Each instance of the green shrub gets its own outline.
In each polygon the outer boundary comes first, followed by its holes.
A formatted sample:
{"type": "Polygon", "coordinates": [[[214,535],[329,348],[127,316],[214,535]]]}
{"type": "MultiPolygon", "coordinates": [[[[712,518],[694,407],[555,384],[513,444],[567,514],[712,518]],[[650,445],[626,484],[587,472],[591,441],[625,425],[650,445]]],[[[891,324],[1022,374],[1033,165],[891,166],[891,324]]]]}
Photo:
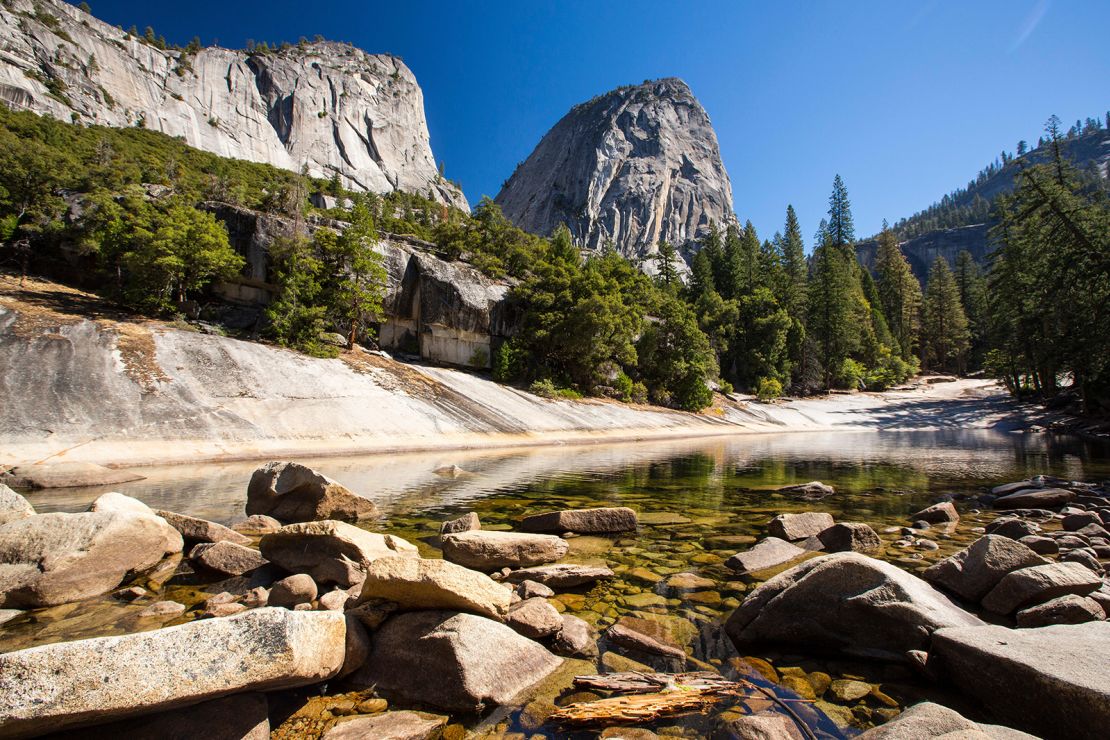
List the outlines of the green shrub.
{"type": "Polygon", "coordinates": [[[838,369],[833,378],[833,383],[834,387],[842,389],[859,389],[863,384],[863,380],[867,374],[867,370],[863,364],[850,358],[845,358],[838,369]]]}
{"type": "Polygon", "coordinates": [[[756,395],[759,400],[765,402],[771,401],[782,396],[783,391],[782,384],[778,379],[764,377],[759,379],[756,391],[756,395]]]}
{"type": "Polygon", "coordinates": [[[734,388],[732,384],[728,381],[724,379],[720,379],[718,382],[719,392],[725,395],[730,394],[734,392],[734,388]]]}
{"type": "Polygon", "coordinates": [[[632,380],[625,372],[621,371],[617,376],[613,382],[613,387],[616,391],[620,399],[628,403],[631,399],[634,385],[632,380]]]}
{"type": "Polygon", "coordinates": [[[529,392],[544,398],[555,398],[557,394],[557,390],[553,382],[548,377],[534,381],[529,387],[529,392]]]}
{"type": "Polygon", "coordinates": [[[525,358],[525,353],[510,340],[501,343],[494,351],[492,366],[492,373],[494,380],[504,383],[511,382],[520,378],[523,373],[525,358]]]}

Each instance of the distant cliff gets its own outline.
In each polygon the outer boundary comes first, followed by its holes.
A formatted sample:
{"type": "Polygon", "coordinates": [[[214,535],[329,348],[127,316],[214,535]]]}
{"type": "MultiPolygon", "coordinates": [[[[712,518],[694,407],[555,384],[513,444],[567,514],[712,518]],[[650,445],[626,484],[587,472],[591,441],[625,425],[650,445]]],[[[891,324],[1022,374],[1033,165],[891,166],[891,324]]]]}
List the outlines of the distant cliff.
{"type": "Polygon", "coordinates": [[[141,126],[183,138],[188,144],[223,156],[266,163],[324,178],[338,177],[347,188],[383,193],[398,189],[429,197],[468,210],[462,191],[439,176],[430,146],[421,90],[410,70],[396,56],[368,54],[348,45],[328,42],[296,45],[280,50],[237,51],[214,47],[180,51],[160,49],[59,0],[6,0],[0,7],[0,102],[14,109],[26,109],[62,120],[119,127],[141,126]]]}
{"type": "Polygon", "coordinates": [[[731,185],[720,156],[717,138],[706,112],[683,81],[671,78],[615,90],[574,107],[545,135],[528,159],[518,167],[496,198],[507,216],[522,229],[546,235],[565,222],[576,239],[586,248],[599,249],[611,241],[620,253],[632,257],[654,253],[661,238],[686,249],[713,224],[734,220],[731,185]]]}

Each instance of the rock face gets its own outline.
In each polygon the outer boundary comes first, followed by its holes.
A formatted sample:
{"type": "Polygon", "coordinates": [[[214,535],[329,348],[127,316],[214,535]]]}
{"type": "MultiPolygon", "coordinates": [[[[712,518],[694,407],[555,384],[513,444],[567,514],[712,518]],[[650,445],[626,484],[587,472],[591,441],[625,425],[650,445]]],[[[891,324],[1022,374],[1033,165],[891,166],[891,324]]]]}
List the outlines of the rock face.
{"type": "Polygon", "coordinates": [[[372,652],[363,668],[351,677],[352,684],[366,686],[374,685],[388,697],[434,706],[442,709],[472,712],[478,707],[503,704],[556,669],[562,662],[540,645],[518,634],[503,624],[476,615],[439,611],[419,611],[391,617],[374,635],[372,652]]]}
{"type": "Polygon", "coordinates": [[[174,708],[248,689],[263,691],[312,684],[335,676],[344,664],[346,627],[344,615],[328,612],[297,612],[265,608],[222,619],[197,621],[156,631],[46,645],[0,655],[0,738],[36,734],[174,708]]]}
{"type": "Polygon", "coordinates": [[[396,56],[367,54],[349,45],[322,42],[262,54],[212,47],[192,53],[158,49],[59,0],[37,0],[44,12],[55,19],[50,26],[34,16],[35,1],[15,0],[0,9],[0,100],[10,107],[51,115],[61,120],[118,127],[140,126],[184,139],[190,145],[223,156],[265,163],[327,179],[336,174],[348,188],[383,193],[398,189],[421,194],[467,210],[462,193],[439,175],[431,150],[420,88],[410,70],[396,56]]]}
{"type": "Polygon", "coordinates": [[[1043,737],[1102,738],[1110,718],[1110,661],[1106,660],[1110,645],[1110,622],[1093,622],[1080,625],[1061,625],[1031,629],[1012,630],[996,626],[942,629],[934,634],[930,654],[936,657],[939,670],[961,690],[977,700],[996,717],[1003,717],[1012,725],[1043,737]]]}
{"type": "Polygon", "coordinates": [[[544,532],[561,533],[565,532],[584,533],[600,533],[621,532],[635,530],[637,525],[637,516],[635,511],[626,507],[588,509],[556,511],[525,517],[521,524],[521,528],[530,532],[544,532]]]}
{"type": "Polygon", "coordinates": [[[254,471],[248,486],[246,509],[248,515],[263,514],[285,522],[307,522],[331,519],[343,521],[356,521],[377,516],[376,506],[370,501],[357,495],[335,481],[305,466],[292,462],[276,462],[270,462],[254,471]]]}
{"type": "MultiPolygon", "coordinates": [[[[565,555],[570,547],[567,541],[554,535],[532,534],[509,532],[470,531],[441,537],[444,558],[469,568],[492,570],[508,567],[520,568],[539,565],[557,560],[565,555]]],[[[540,582],[540,578],[532,578],[540,582]]]]}
{"type": "Polygon", "coordinates": [[[661,239],[684,250],[713,224],[734,222],[731,186],[708,115],[683,81],[671,78],[616,89],[573,108],[543,138],[527,160],[518,167],[495,199],[510,219],[524,230],[547,235],[565,222],[574,238],[585,248],[599,250],[610,241],[626,257],[654,254],[661,239]]]}
{"type": "Polygon", "coordinates": [[[417,548],[400,537],[367,532],[344,522],[324,521],[287,525],[276,532],[263,537],[259,544],[263,557],[292,573],[306,573],[319,583],[333,583],[345,588],[362,582],[368,565],[379,557],[418,557],[417,548]]]}
{"type": "Polygon", "coordinates": [[[450,609],[470,612],[502,621],[510,608],[511,591],[492,580],[486,575],[443,560],[396,557],[378,558],[369,565],[361,594],[361,600],[376,598],[389,600],[409,609],[450,609]]]}
{"type": "Polygon", "coordinates": [[[37,608],[70,602],[106,593],[120,584],[128,573],[142,572],[154,566],[168,553],[181,551],[181,537],[161,519],[152,515],[99,512],[73,514],[59,513],[41,514],[0,525],[0,607],[37,608]]]}
{"type": "Polygon", "coordinates": [[[956,606],[925,582],[890,564],[856,553],[840,553],[810,560],[774,577],[753,591],[726,622],[726,633],[738,647],[762,642],[779,643],[888,659],[902,659],[906,651],[926,648],[931,633],[942,627],[981,625],[980,620],[956,606]]]}

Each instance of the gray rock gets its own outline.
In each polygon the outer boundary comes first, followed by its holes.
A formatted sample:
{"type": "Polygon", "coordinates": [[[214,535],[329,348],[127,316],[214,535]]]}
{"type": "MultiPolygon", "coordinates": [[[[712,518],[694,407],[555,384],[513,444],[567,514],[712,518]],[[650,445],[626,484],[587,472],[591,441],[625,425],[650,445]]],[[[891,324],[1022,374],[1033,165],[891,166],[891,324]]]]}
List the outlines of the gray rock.
{"type": "Polygon", "coordinates": [[[320,610],[337,611],[344,611],[348,602],[352,599],[350,595],[347,591],[340,589],[336,589],[318,597],[318,602],[320,610]]]}
{"type": "Polygon", "coordinates": [[[995,509],[1026,509],[1030,508],[1053,509],[1061,507],[1074,499],[1076,494],[1065,489],[1049,488],[1038,488],[1021,490],[996,499],[992,504],[995,509]]]}
{"type": "Polygon", "coordinates": [[[470,512],[462,516],[445,522],[441,526],[440,531],[440,535],[449,534],[482,529],[478,515],[474,512],[470,512]]]}
{"type": "Polygon", "coordinates": [[[1066,594],[1084,596],[1102,587],[1101,578],[1083,565],[1065,562],[1040,565],[1016,570],[1006,575],[982,600],[982,605],[989,610],[998,614],[1010,614],[1019,608],[1044,602],[1066,594]]]}
{"type": "Polygon", "coordinates": [[[1095,512],[1090,512],[1084,511],[1081,513],[1070,513],[1064,516],[1060,523],[1064,530],[1075,531],[1080,529],[1089,524],[1093,524],[1101,527],[1103,522],[1100,516],[1095,512]]]}
{"type": "Polygon", "coordinates": [[[415,546],[399,537],[368,532],[346,523],[334,521],[322,521],[287,525],[277,532],[263,536],[259,544],[263,557],[290,572],[310,574],[317,583],[326,584],[333,583],[345,588],[361,583],[369,563],[381,557],[419,557],[415,546]]]}
{"type": "Polygon", "coordinates": [[[232,576],[239,576],[250,572],[268,563],[257,550],[227,541],[213,543],[202,543],[195,545],[189,554],[189,559],[209,570],[232,576]]]}
{"type": "Polygon", "coordinates": [[[185,605],[174,601],[165,600],[152,603],[140,612],[139,616],[144,618],[151,617],[157,617],[167,619],[173,618],[184,614],[187,610],[185,605]]]}
{"type": "Polygon", "coordinates": [[[970,546],[939,562],[924,571],[922,577],[934,585],[939,586],[971,602],[979,603],[1009,572],[1049,562],[1019,542],[1000,535],[987,535],[980,538],[970,546]]]}
{"type": "Polygon", "coordinates": [[[354,686],[373,686],[393,701],[415,702],[450,711],[472,712],[479,708],[505,704],[558,668],[562,661],[537,643],[518,634],[504,624],[471,614],[439,611],[421,611],[400,614],[387,620],[374,635],[372,651],[364,667],[349,678],[354,686]]]}
{"type": "Polygon", "coordinates": [[[826,552],[842,552],[851,551],[865,553],[875,553],[882,549],[882,542],[877,533],[867,524],[851,522],[852,523],[839,523],[821,532],[818,536],[826,552]]]}
{"type": "Polygon", "coordinates": [[[49,513],[16,520],[0,526],[0,607],[38,608],[75,601],[106,593],[119,586],[128,574],[146,571],[159,563],[166,554],[181,551],[181,537],[161,519],[153,515],[100,512],[96,513],[49,513]]]}
{"type": "Polygon", "coordinates": [[[341,720],[322,736],[323,740],[438,740],[450,719],[446,716],[407,710],[403,711],[389,711],[370,716],[356,717],[341,720]]]}
{"type": "Polygon", "coordinates": [[[520,583],[526,580],[531,580],[555,589],[566,589],[573,588],[601,580],[610,580],[616,575],[612,570],[604,566],[597,566],[570,564],[554,564],[521,569],[513,571],[504,577],[505,581],[512,583],[520,583]]]}
{"type": "Polygon", "coordinates": [[[919,520],[931,523],[940,523],[957,522],[960,517],[952,502],[948,501],[944,501],[925,508],[911,515],[910,519],[915,521],[919,520]]]}
{"type": "Polygon", "coordinates": [[[866,731],[858,736],[859,740],[921,740],[925,738],[944,738],[964,740],[1038,740],[1033,736],[1010,728],[976,723],[948,708],[931,702],[921,702],[909,708],[890,721],[866,731]]]}
{"type": "Polygon", "coordinates": [[[14,491],[6,485],[0,482],[0,526],[8,522],[29,517],[35,514],[33,506],[22,496],[14,491]]]}
{"type": "Polygon", "coordinates": [[[745,715],[729,721],[727,727],[727,737],[731,740],[805,740],[793,719],[784,714],[770,711],[761,711],[756,713],[745,715]]]}
{"type": "Polygon", "coordinates": [[[530,532],[542,532],[557,533],[570,532],[587,534],[592,533],[605,533],[631,531],[636,529],[638,522],[636,512],[630,508],[624,507],[554,511],[525,517],[521,524],[521,529],[530,532]]]}
{"type": "Polygon", "coordinates": [[[552,642],[552,649],[556,654],[568,657],[586,659],[597,658],[599,654],[597,643],[598,637],[590,624],[583,620],[570,614],[562,614],[562,627],[552,642]]]}
{"type": "Polygon", "coordinates": [[[342,615],[328,612],[301,612],[264,608],[221,619],[197,621],[154,631],[44,645],[0,655],[0,738],[30,735],[172,709],[240,691],[265,691],[310,685],[338,675],[345,658],[346,621],[342,615]]]}
{"type": "MultiPolygon", "coordinates": [[[[17,466],[8,471],[5,482],[9,485],[22,488],[39,489],[103,486],[109,486],[141,480],[145,477],[128,471],[85,462],[65,462],[49,464],[17,466]]],[[[3,33],[3,22],[8,16],[0,16],[0,38],[3,33]]],[[[0,60],[0,64],[4,64],[4,60],[0,60]]]]}
{"type": "Polygon", "coordinates": [[[1025,545],[1038,554],[1043,555],[1051,555],[1059,553],[1059,546],[1054,538],[1032,535],[1020,537],[1018,541],[1025,545]]]}
{"type": "Polygon", "coordinates": [[[1035,488],[1031,481],[1026,480],[999,485],[991,489],[991,494],[1000,497],[1026,489],[1035,488]]]}
{"type": "Polygon", "coordinates": [[[318,594],[318,588],[315,582],[308,574],[294,574],[276,582],[271,586],[267,602],[269,606],[292,609],[299,604],[309,603],[315,600],[318,594]]]}
{"type": "Polygon", "coordinates": [[[615,90],[572,108],[545,136],[505,184],[495,200],[510,220],[526,231],[547,236],[565,222],[574,238],[588,249],[599,250],[610,240],[625,257],[654,254],[661,239],[673,244],[683,251],[711,225],[733,223],[731,186],[720,158],[716,136],[707,115],[685,83],[673,77],[615,90]],[[659,173],[670,173],[662,181],[659,173]]]}
{"type": "Polygon", "coordinates": [[[83,729],[79,734],[81,740],[117,740],[122,737],[131,740],[195,740],[200,737],[206,740],[269,740],[270,730],[267,700],[265,694],[250,692],[212,700],[179,709],[157,713],[83,729]]]}
{"type": "Polygon", "coordinates": [[[818,500],[835,494],[835,489],[832,485],[825,484],[819,481],[812,481],[807,483],[787,486],[777,489],[777,492],[797,496],[804,499],[811,500],[818,500]]]}
{"type": "Polygon", "coordinates": [[[361,591],[360,601],[371,599],[384,599],[395,603],[406,609],[439,609],[470,612],[503,621],[509,609],[512,592],[482,573],[468,569],[444,560],[401,557],[376,558],[368,567],[361,591]]]}
{"type": "Polygon", "coordinates": [[[506,624],[520,634],[531,639],[539,640],[556,634],[561,630],[563,619],[559,612],[543,597],[533,597],[519,602],[511,607],[505,620],[506,624]]]}
{"type": "Polygon", "coordinates": [[[248,489],[246,511],[247,515],[264,514],[285,522],[308,522],[326,520],[357,521],[378,516],[377,508],[371,501],[359,496],[333,480],[305,466],[291,462],[270,462],[254,471],[248,489]]]}
{"type": "Polygon", "coordinates": [[[564,556],[570,547],[567,541],[558,536],[509,532],[471,531],[441,536],[441,545],[445,559],[467,567],[483,570],[493,570],[505,567],[519,568],[539,565],[557,560],[564,556]]]}
{"type": "Polygon", "coordinates": [[[1033,628],[1056,624],[1079,624],[1087,622],[1105,620],[1106,614],[1099,602],[1089,597],[1081,597],[1070,593],[1044,603],[1021,610],[1015,615],[1018,628],[1033,628]]]}
{"type": "Polygon", "coordinates": [[[997,626],[943,629],[934,634],[930,652],[943,676],[997,717],[1003,717],[1013,726],[1046,738],[1102,739],[1110,717],[1110,662],[1105,659],[1110,650],[1110,622],[1091,622],[1079,625],[1060,625],[1029,629],[1013,630],[997,626]]]}
{"type": "Polygon", "coordinates": [[[803,513],[791,513],[781,514],[772,519],[768,526],[768,533],[773,537],[788,541],[805,540],[836,524],[832,515],[824,512],[805,512],[803,513]]]}
{"type": "Polygon", "coordinates": [[[1100,576],[1103,572],[1103,568],[1093,550],[1086,548],[1068,551],[1059,557],[1059,562],[1074,562],[1082,565],[1100,576]]]}
{"type": "Polygon", "coordinates": [[[256,514],[250,516],[243,520],[235,523],[231,528],[235,531],[243,535],[250,537],[259,537],[263,535],[275,532],[282,527],[281,521],[269,516],[256,514]]]}
{"type": "Polygon", "coordinates": [[[731,569],[740,572],[746,572],[759,571],[783,565],[806,555],[808,551],[776,537],[767,537],[747,551],[735,554],[726,561],[725,565],[731,569]]]}
{"type": "Polygon", "coordinates": [[[187,542],[213,543],[218,542],[228,542],[241,545],[249,544],[251,540],[242,534],[220,524],[197,518],[162,510],[155,512],[177,530],[187,542]]]}
{"type": "Polygon", "coordinates": [[[165,537],[167,552],[181,552],[184,546],[183,538],[173,525],[140,500],[125,495],[117,492],[109,492],[101,495],[91,503],[87,511],[95,513],[115,514],[136,514],[156,517],[161,522],[165,537]]]}
{"type": "Polygon", "coordinates": [[[891,564],[856,553],[841,553],[812,559],[772,578],[751,592],[726,622],[725,631],[737,647],[761,643],[782,643],[792,646],[835,651],[858,655],[902,660],[907,650],[926,649],[930,633],[943,627],[980,625],[982,621],[958,607],[924,581],[891,564]]]}
{"type": "Polygon", "coordinates": [[[554,590],[543,584],[536,581],[528,580],[524,580],[517,585],[516,592],[522,599],[537,597],[549,598],[555,595],[554,590]]]}

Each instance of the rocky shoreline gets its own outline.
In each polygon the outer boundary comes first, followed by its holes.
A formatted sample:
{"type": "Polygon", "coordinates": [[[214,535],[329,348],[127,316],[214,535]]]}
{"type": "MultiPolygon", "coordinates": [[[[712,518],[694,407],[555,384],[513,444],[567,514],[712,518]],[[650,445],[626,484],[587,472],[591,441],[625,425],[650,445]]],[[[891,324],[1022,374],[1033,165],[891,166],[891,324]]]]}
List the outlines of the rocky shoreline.
{"type": "Polygon", "coordinates": [[[1042,477],[1001,486],[972,500],[941,500],[911,515],[905,527],[870,527],[819,510],[835,491],[820,481],[779,490],[804,506],[766,519],[765,538],[721,537],[714,547],[733,548],[731,558],[693,549],[693,562],[714,563],[734,574],[728,584],[687,570],[657,576],[665,560],[610,547],[643,527],[667,528],[682,548],[690,517],[621,507],[551,510],[519,516],[514,527],[485,524],[473,512],[442,523],[438,534],[416,543],[372,528],[379,515],[372,503],[316,471],[294,463],[270,463],[256,470],[248,486],[245,517],[231,527],[150,507],[121,493],[105,493],[83,514],[37,514],[24,497],[0,486],[0,632],[57,619],[58,630],[37,632],[32,646],[0,654],[0,737],[32,737],[77,727],[90,736],[157,736],[159,726],[203,727],[215,737],[522,737],[837,737],[868,725],[864,737],[931,737],[958,731],[977,737],[1096,737],[1110,715],[1106,654],[1110,597],[1103,561],[1110,559],[1110,499],[1104,486],[1042,477]],[[879,682],[805,658],[865,661],[889,674],[959,691],[979,722],[932,702],[906,708],[879,682]],[[98,598],[128,605],[135,617],[120,634],[72,641],[64,613],[98,598]],[[611,690],[627,676],[648,676],[702,693],[698,726],[668,725],[676,692],[611,690]],[[622,587],[619,602],[570,613],[599,586],[622,581],[651,584],[650,590],[622,587]],[[626,728],[610,714],[650,700],[663,705],[645,726],[626,728]],[[699,659],[691,645],[715,639],[731,657],[699,659]],[[951,539],[962,513],[977,523],[961,541],[951,539]],[[586,545],[599,555],[589,562],[566,557],[586,545]],[[687,618],[669,614],[670,603],[683,604],[687,618]],[[210,596],[189,599],[199,583],[210,596]]]}

